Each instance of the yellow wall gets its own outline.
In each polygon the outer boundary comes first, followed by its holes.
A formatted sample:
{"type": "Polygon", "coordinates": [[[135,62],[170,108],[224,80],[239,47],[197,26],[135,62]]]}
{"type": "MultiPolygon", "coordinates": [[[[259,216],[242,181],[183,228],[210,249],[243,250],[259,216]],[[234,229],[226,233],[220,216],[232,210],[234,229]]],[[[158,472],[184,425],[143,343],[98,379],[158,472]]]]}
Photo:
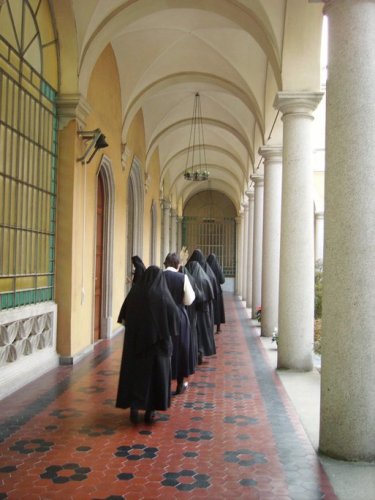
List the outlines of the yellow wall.
{"type": "MultiPolygon", "coordinates": [[[[85,143],[77,137],[76,124],[72,122],[59,134],[58,212],[56,298],[58,305],[58,353],[64,356],[72,356],[82,351],[92,343],[93,335],[94,305],[95,249],[97,174],[103,153],[111,160],[115,189],[114,256],[114,277],[125,276],[124,257],[124,243],[125,239],[123,215],[125,211],[125,189],[126,177],[121,167],[121,98],[117,67],[112,49],[108,46],[100,56],[92,73],[87,98],[92,110],[87,120],[85,130],[100,128],[110,146],[103,150],[99,150],[91,162],[85,167],[76,160],[86,148],[85,143]],[[84,175],[86,167],[86,198],[84,187],[85,182],[84,175]],[[82,304],[82,293],[84,289],[84,300],[82,304]]],[[[116,279],[113,285],[113,315],[116,319],[123,297],[124,285],[116,279]]]]}
{"type": "MultiPolygon", "coordinates": [[[[146,148],[145,144],[144,129],[144,123],[143,114],[140,109],[135,116],[130,127],[126,139],[126,143],[130,151],[131,159],[135,156],[139,159],[143,167],[145,166],[146,148]]],[[[129,162],[129,167],[131,166],[131,162],[129,162]]]]}
{"type": "Polygon", "coordinates": [[[76,167],[75,159],[76,155],[76,125],[73,120],[59,133],[58,152],[57,187],[57,211],[56,216],[57,220],[56,239],[56,287],[55,298],[58,305],[57,344],[57,350],[60,355],[69,355],[71,351],[72,299],[73,265],[73,242],[74,212],[75,185],[76,167]]]}
{"type": "Polygon", "coordinates": [[[112,315],[115,327],[119,309],[124,297],[124,282],[125,272],[124,249],[125,238],[126,174],[122,169],[121,162],[121,94],[116,61],[112,48],[108,45],[97,61],[92,74],[88,91],[88,101],[93,110],[89,118],[87,128],[92,129],[99,127],[105,136],[109,146],[98,152],[93,161],[93,165],[88,167],[88,191],[90,195],[87,200],[88,212],[91,216],[87,222],[86,248],[90,250],[86,263],[87,275],[92,278],[87,282],[89,288],[87,313],[90,326],[87,339],[91,339],[93,328],[94,302],[95,252],[97,173],[99,169],[101,156],[105,154],[111,161],[115,190],[114,197],[115,202],[114,215],[113,286],[113,308],[112,315]]]}
{"type": "MultiPolygon", "coordinates": [[[[151,183],[148,188],[147,192],[144,193],[144,205],[143,228],[143,254],[140,255],[146,266],[150,264],[151,224],[151,205],[154,198],[157,202],[157,207],[160,212],[159,193],[159,164],[158,155],[154,154],[152,158],[148,173],[151,177],[151,183]]],[[[131,160],[135,155],[141,163],[142,169],[143,182],[145,182],[146,147],[145,142],[143,115],[141,109],[136,115],[133,120],[126,138],[126,143],[130,153],[130,158],[126,170],[127,177],[129,176],[131,165],[131,160]]],[[[158,221],[160,221],[160,213],[158,213],[158,221]]]]}

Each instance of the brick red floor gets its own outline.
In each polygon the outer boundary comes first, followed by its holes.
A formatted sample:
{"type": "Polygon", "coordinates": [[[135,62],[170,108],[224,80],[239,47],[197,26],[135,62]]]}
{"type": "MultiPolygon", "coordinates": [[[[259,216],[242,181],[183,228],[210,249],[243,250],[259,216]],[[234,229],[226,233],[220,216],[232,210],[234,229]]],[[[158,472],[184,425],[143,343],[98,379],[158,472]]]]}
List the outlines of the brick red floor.
{"type": "Polygon", "coordinates": [[[167,413],[159,412],[157,421],[154,425],[139,424],[135,426],[129,422],[128,412],[114,407],[123,336],[97,344],[93,353],[73,367],[60,367],[0,402],[0,499],[99,499],[118,500],[201,498],[218,499],[283,499],[308,500],[336,498],[320,463],[276,374],[267,363],[259,338],[259,328],[251,328],[241,302],[232,295],[225,294],[227,322],[217,337],[217,355],[206,359],[191,379],[188,391],[173,398],[173,404],[167,413]]]}

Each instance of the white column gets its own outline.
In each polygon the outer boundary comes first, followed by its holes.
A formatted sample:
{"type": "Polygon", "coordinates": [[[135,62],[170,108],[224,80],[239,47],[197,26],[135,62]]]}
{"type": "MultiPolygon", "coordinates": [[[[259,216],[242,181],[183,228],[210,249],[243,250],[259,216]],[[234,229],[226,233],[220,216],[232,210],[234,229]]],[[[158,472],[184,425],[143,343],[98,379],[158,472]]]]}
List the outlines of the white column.
{"type": "Polygon", "coordinates": [[[375,102],[374,98],[375,80],[375,5],[374,1],[354,0],[331,0],[326,6],[329,29],[329,80],[327,90],[327,113],[325,199],[324,283],[323,310],[321,414],[320,451],[337,459],[375,461],[375,230],[375,102]]]}
{"type": "Polygon", "coordinates": [[[171,209],[170,213],[171,233],[171,238],[170,251],[178,253],[177,250],[177,218],[176,211],[175,209],[171,209]]]}
{"type": "Polygon", "coordinates": [[[278,325],[279,278],[280,262],[280,239],[281,217],[282,170],[282,148],[279,146],[264,146],[259,149],[259,153],[264,159],[264,195],[263,228],[262,267],[262,287],[261,292],[262,300],[261,335],[269,337],[272,336],[274,330],[278,325]]]}
{"type": "Polygon", "coordinates": [[[243,242],[242,259],[242,283],[241,296],[243,301],[247,300],[246,299],[247,285],[247,264],[248,242],[248,216],[249,214],[248,209],[249,207],[247,199],[242,205],[244,211],[243,224],[243,239],[242,244],[243,242]]]}
{"type": "Polygon", "coordinates": [[[163,220],[164,224],[163,233],[163,250],[162,261],[163,263],[166,256],[170,251],[170,210],[171,204],[167,200],[163,200],[163,220]]]}
{"type": "Polygon", "coordinates": [[[253,271],[253,252],[254,230],[254,191],[255,190],[251,189],[246,192],[249,201],[248,216],[248,241],[247,264],[246,272],[247,280],[246,307],[248,308],[252,308],[252,293],[253,271]]]}
{"type": "Polygon", "coordinates": [[[263,223],[263,203],[264,181],[263,175],[258,174],[251,176],[251,180],[254,181],[254,221],[253,254],[253,272],[252,279],[253,277],[252,290],[252,318],[256,318],[256,312],[258,307],[261,306],[261,287],[262,265],[262,245],[263,223]]]}
{"type": "Polygon", "coordinates": [[[243,220],[243,215],[241,212],[238,217],[235,218],[236,224],[236,284],[235,288],[236,292],[236,295],[240,296],[242,287],[242,254],[243,220]]]}
{"type": "Polygon", "coordinates": [[[314,235],[313,206],[312,131],[313,113],[322,97],[321,92],[278,92],[273,105],[283,113],[283,164],[282,187],[282,210],[280,256],[279,316],[278,368],[308,371],[313,368],[312,358],[314,315],[314,235]]]}
{"type": "Polygon", "coordinates": [[[179,254],[180,251],[182,247],[182,227],[183,217],[177,217],[177,253],[179,254]]]}
{"type": "Polygon", "coordinates": [[[315,215],[315,261],[323,261],[323,253],[324,233],[324,213],[322,212],[316,212],[315,215]]]}

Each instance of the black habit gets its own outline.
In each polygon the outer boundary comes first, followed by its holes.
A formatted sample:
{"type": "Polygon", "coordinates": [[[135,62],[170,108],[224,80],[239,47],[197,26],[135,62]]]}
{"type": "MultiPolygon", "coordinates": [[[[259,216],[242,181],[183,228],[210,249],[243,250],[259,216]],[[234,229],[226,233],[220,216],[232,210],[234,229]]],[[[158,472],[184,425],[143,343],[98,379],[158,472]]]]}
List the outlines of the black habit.
{"type": "Polygon", "coordinates": [[[221,267],[215,254],[210,254],[207,258],[207,262],[211,268],[215,275],[217,281],[218,289],[218,294],[214,302],[214,324],[219,325],[225,323],[225,314],[224,305],[223,294],[221,286],[225,282],[225,278],[221,267]]]}
{"type": "Polygon", "coordinates": [[[181,266],[180,272],[187,275],[195,294],[195,299],[193,303],[188,306],[185,306],[189,318],[190,328],[190,341],[189,364],[193,374],[198,363],[198,345],[197,322],[196,301],[202,302],[203,293],[197,286],[195,280],[189,272],[185,266],[181,266]]]}
{"type": "Polygon", "coordinates": [[[195,306],[197,318],[196,319],[198,342],[198,349],[199,353],[205,356],[208,356],[216,354],[216,350],[214,336],[213,311],[213,301],[214,295],[210,279],[197,261],[189,260],[186,265],[187,270],[192,276],[195,281],[195,286],[199,291],[193,304],[195,306]]]}
{"type": "Polygon", "coordinates": [[[132,284],[138,282],[141,278],[146,269],[146,268],[142,260],[139,256],[135,255],[136,256],[132,256],[131,260],[134,267],[133,277],[132,284]]]}
{"type": "Polygon", "coordinates": [[[134,408],[148,410],[165,410],[170,406],[171,396],[171,371],[172,337],[178,333],[179,312],[170,293],[162,270],[156,266],[150,266],[144,273],[141,279],[133,285],[122,306],[118,320],[125,325],[125,333],[116,405],[120,408],[134,408]]]}
{"type": "Polygon", "coordinates": [[[168,287],[180,313],[180,326],[179,335],[172,338],[173,346],[173,351],[171,363],[172,365],[172,379],[180,381],[184,378],[194,373],[194,369],[190,362],[190,321],[184,304],[183,303],[185,276],[177,271],[172,271],[168,269],[164,271],[168,287]]]}

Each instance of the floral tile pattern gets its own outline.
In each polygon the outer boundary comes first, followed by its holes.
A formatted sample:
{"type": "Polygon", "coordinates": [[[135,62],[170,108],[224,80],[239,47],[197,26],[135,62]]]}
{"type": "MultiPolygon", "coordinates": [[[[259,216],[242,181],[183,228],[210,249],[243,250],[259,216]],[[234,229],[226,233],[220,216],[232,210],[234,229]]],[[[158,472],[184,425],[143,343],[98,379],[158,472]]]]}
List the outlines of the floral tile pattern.
{"type": "Polygon", "coordinates": [[[222,333],[215,336],[217,354],[204,360],[190,379],[187,391],[173,398],[171,408],[166,412],[159,412],[153,425],[129,423],[129,411],[114,408],[123,340],[121,335],[111,340],[104,340],[96,345],[93,353],[74,366],[61,366],[0,402],[0,499],[63,500],[108,500],[173,499],[188,498],[265,500],[276,499],[311,500],[336,498],[317,457],[276,375],[266,361],[256,329],[251,327],[241,303],[233,295],[225,294],[227,323],[222,326],[222,333]]]}

